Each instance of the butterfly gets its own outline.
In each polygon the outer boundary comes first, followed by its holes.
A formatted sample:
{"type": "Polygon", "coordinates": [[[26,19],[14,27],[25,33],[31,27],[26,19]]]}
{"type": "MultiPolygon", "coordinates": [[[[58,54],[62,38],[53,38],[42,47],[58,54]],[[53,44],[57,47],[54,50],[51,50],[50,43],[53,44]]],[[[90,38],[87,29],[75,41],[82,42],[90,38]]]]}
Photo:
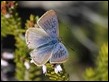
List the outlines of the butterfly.
{"type": "Polygon", "coordinates": [[[37,24],[34,28],[28,28],[26,31],[25,35],[26,43],[29,49],[33,49],[32,50],[30,53],[30,55],[35,65],[36,64],[37,66],[41,66],[44,65],[48,61],[52,64],[62,63],[66,61],[68,58],[68,52],[64,45],[63,45],[59,39],[59,35],[58,22],[57,16],[55,11],[54,10],[50,10],[48,11],[38,19],[37,24]]]}

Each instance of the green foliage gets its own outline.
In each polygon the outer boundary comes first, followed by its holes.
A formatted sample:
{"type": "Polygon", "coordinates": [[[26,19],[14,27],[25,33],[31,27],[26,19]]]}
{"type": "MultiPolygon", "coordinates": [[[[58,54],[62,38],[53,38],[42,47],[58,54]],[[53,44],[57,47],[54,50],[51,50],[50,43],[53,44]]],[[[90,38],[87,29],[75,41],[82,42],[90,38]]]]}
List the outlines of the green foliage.
{"type": "Polygon", "coordinates": [[[99,53],[99,54],[96,60],[96,67],[94,68],[87,68],[84,76],[85,80],[89,80],[93,81],[91,80],[100,81],[108,81],[108,43],[106,43],[102,45],[100,50],[99,53]]]}
{"type": "Polygon", "coordinates": [[[12,15],[11,13],[9,18],[6,18],[4,14],[1,14],[1,30],[2,28],[1,35],[2,37],[6,37],[8,35],[13,35],[16,41],[15,45],[16,47],[14,57],[15,55],[14,59],[16,66],[16,73],[15,73],[17,80],[21,81],[32,80],[37,80],[37,81],[41,80],[40,77],[41,73],[39,69],[40,68],[38,68],[35,66],[30,64],[30,69],[26,69],[25,64],[24,66],[24,62],[29,60],[29,58],[28,49],[26,45],[25,40],[23,33],[25,33],[25,30],[21,28],[21,20],[16,12],[15,11],[12,15]]]}
{"type": "Polygon", "coordinates": [[[6,18],[6,17],[2,15],[1,18],[1,27],[2,31],[1,32],[1,36],[5,37],[5,36],[9,34],[12,35],[16,35],[18,33],[22,31],[22,29],[20,27],[21,24],[20,23],[21,19],[20,21],[20,18],[16,18],[18,19],[14,18],[19,16],[18,15],[16,12],[15,17],[13,16],[9,17],[11,18],[6,18]]]}
{"type": "Polygon", "coordinates": [[[28,53],[29,49],[28,51],[26,44],[25,43],[24,36],[23,39],[20,35],[19,37],[16,37],[16,47],[17,47],[15,51],[15,56],[16,70],[16,76],[18,80],[23,81],[23,80],[26,81],[32,81],[30,80],[34,81],[38,81],[42,79],[40,79],[41,71],[40,72],[39,68],[36,67],[36,66],[29,63],[30,59],[29,61],[30,57],[29,59],[29,53],[28,55],[29,51],[28,53]],[[30,66],[30,68],[28,69],[25,67],[24,62],[28,62],[30,66]]]}
{"type": "Polygon", "coordinates": [[[66,73],[64,68],[63,65],[61,65],[63,70],[62,72],[56,74],[54,71],[54,69],[53,65],[52,65],[49,63],[46,64],[48,70],[46,74],[49,78],[50,80],[55,81],[68,81],[69,79],[69,75],[66,73]]]}

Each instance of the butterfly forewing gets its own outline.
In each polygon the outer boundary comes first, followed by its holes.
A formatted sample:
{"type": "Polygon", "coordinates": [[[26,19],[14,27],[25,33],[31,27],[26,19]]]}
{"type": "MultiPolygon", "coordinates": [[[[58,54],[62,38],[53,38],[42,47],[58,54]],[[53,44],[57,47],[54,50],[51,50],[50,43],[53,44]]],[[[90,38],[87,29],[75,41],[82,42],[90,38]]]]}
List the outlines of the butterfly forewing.
{"type": "Polygon", "coordinates": [[[61,43],[57,43],[57,44],[54,48],[52,52],[52,57],[50,58],[50,62],[53,63],[62,63],[67,60],[68,56],[68,52],[64,45],[61,43]]]}
{"type": "Polygon", "coordinates": [[[44,29],[50,36],[54,38],[58,37],[58,22],[57,17],[55,11],[51,10],[49,11],[47,11],[37,22],[37,23],[39,26],[40,27],[44,29]]]}
{"type": "Polygon", "coordinates": [[[40,28],[29,28],[26,32],[25,36],[26,42],[28,46],[29,49],[32,49],[37,48],[49,42],[50,40],[51,42],[50,36],[49,38],[48,34],[46,34],[44,30],[40,28]]]}

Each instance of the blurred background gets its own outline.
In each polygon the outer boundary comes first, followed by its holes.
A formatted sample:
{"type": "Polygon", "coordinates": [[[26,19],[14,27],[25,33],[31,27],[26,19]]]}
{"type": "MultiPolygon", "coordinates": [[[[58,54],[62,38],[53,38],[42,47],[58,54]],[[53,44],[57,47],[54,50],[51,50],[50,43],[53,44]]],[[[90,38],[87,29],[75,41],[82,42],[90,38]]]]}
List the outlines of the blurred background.
{"type": "MultiPolygon", "coordinates": [[[[71,81],[81,81],[86,80],[83,78],[83,74],[85,73],[86,68],[91,67],[95,67],[97,62],[96,59],[99,54],[100,49],[102,44],[107,43],[108,41],[108,2],[106,1],[18,1],[18,4],[17,11],[20,17],[21,17],[22,27],[23,29],[25,26],[26,20],[29,19],[30,15],[32,14],[36,16],[41,16],[47,11],[51,9],[55,10],[57,14],[59,22],[59,32],[61,39],[63,43],[67,48],[69,52],[69,57],[68,61],[64,63],[64,66],[66,71],[69,75],[71,81]]],[[[15,42],[14,37],[9,35],[8,37],[2,38],[1,47],[2,47],[1,62],[1,79],[4,80],[16,80],[14,77],[15,68],[15,64],[13,60],[14,56],[13,52],[15,49],[15,42]]]]}

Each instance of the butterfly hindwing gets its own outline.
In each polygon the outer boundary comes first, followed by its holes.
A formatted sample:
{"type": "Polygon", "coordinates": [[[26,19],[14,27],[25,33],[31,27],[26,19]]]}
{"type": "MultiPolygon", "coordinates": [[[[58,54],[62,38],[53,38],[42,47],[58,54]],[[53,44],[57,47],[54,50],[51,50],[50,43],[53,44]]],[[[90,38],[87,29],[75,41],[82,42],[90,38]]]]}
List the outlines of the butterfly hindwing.
{"type": "Polygon", "coordinates": [[[45,64],[50,58],[52,55],[53,54],[51,54],[53,49],[53,45],[48,45],[37,49],[35,49],[32,51],[31,51],[30,55],[32,59],[37,66],[41,66],[45,64]]]}
{"type": "Polygon", "coordinates": [[[62,63],[67,60],[68,56],[68,52],[64,45],[61,43],[57,43],[57,44],[54,48],[52,52],[52,57],[50,59],[50,63],[62,63]]]}

